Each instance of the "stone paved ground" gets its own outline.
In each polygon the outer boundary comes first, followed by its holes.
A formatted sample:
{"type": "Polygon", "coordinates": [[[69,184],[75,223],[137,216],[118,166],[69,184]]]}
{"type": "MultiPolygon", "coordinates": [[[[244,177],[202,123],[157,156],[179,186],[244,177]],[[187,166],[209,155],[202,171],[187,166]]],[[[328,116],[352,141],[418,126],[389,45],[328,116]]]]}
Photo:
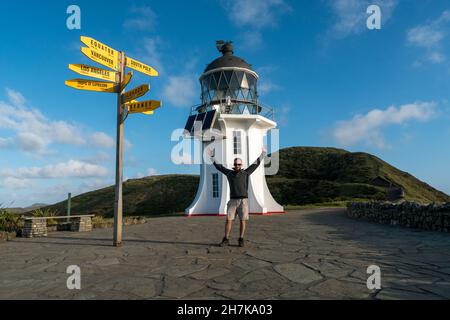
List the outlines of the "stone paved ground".
{"type": "Polygon", "coordinates": [[[450,298],[450,234],[427,232],[373,224],[347,218],[343,209],[319,209],[313,210],[291,211],[284,215],[251,217],[246,248],[240,248],[235,245],[237,238],[237,222],[233,231],[232,246],[222,249],[215,244],[221,240],[224,219],[217,217],[169,217],[152,219],[146,224],[125,227],[125,240],[123,248],[111,247],[112,229],[102,229],[87,233],[58,232],[39,239],[19,239],[0,244],[0,298],[43,299],[140,299],[144,298],[227,299],[444,299],[450,298]],[[374,263],[381,268],[382,290],[369,290],[366,286],[366,268],[374,263]],[[66,269],[68,265],[78,265],[81,269],[81,290],[67,290],[66,285],[66,269]]]}

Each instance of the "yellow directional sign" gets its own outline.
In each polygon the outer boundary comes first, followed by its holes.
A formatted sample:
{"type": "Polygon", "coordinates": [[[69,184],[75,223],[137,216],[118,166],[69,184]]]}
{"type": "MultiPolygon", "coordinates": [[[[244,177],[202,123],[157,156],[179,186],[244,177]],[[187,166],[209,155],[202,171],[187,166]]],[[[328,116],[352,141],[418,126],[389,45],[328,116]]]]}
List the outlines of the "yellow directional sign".
{"type": "Polygon", "coordinates": [[[129,57],[126,57],[126,67],[128,67],[140,72],[141,72],[150,76],[158,76],[158,72],[156,70],[149,66],[145,64],[133,59],[129,57]]]}
{"type": "Polygon", "coordinates": [[[80,38],[81,42],[85,44],[88,47],[102,53],[107,56],[113,59],[118,59],[119,52],[116,50],[94,39],[90,37],[80,36],[80,38]]]}
{"type": "Polygon", "coordinates": [[[65,83],[67,86],[72,87],[76,89],[85,90],[91,91],[106,92],[112,93],[117,92],[116,85],[116,84],[110,82],[106,82],[94,81],[82,79],[72,79],[70,80],[66,80],[65,83]]]}
{"type": "Polygon", "coordinates": [[[90,59],[98,63],[108,67],[115,70],[118,70],[118,58],[112,58],[108,56],[97,50],[84,47],[82,47],[81,50],[83,54],[84,54],[90,59]]]}
{"type": "Polygon", "coordinates": [[[128,84],[130,82],[133,75],[132,71],[131,73],[130,71],[125,77],[124,81],[121,84],[121,90],[119,91],[122,91],[128,84]]]}
{"type": "Polygon", "coordinates": [[[131,101],[132,100],[137,99],[137,98],[142,96],[149,91],[149,86],[148,84],[144,84],[142,85],[137,87],[129,91],[124,93],[122,96],[122,103],[126,103],[131,101]]]}
{"type": "Polygon", "coordinates": [[[105,80],[116,82],[118,73],[113,71],[103,69],[86,65],[82,64],[69,64],[69,69],[79,74],[87,76],[105,80]]]}
{"type": "Polygon", "coordinates": [[[161,106],[161,101],[149,100],[147,101],[137,102],[133,102],[126,104],[126,105],[128,109],[128,113],[132,114],[135,113],[141,113],[155,110],[161,106]]]}

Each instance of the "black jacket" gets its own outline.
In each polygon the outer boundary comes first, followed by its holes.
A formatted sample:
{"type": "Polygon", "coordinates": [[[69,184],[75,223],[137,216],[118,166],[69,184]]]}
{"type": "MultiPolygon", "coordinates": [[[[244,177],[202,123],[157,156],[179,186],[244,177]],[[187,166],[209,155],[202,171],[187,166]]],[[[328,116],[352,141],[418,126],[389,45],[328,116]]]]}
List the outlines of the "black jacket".
{"type": "Polygon", "coordinates": [[[229,183],[230,189],[230,198],[233,199],[248,198],[248,178],[257,168],[260,164],[264,158],[265,154],[264,151],[257,160],[251,165],[247,169],[243,169],[239,171],[236,171],[225,168],[223,165],[216,163],[213,157],[213,164],[217,170],[223,173],[227,178],[229,183]]]}

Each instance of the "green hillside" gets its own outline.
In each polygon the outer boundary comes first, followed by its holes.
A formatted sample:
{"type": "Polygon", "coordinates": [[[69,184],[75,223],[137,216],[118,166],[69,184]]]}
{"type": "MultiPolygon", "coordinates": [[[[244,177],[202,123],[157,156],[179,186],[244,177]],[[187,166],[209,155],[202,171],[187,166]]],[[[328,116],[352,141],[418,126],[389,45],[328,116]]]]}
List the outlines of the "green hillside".
{"type": "MultiPolygon", "coordinates": [[[[283,205],[299,205],[360,199],[384,199],[386,195],[386,188],[376,183],[377,178],[403,188],[406,200],[413,200],[424,203],[435,202],[450,202],[450,197],[407,173],[399,170],[378,158],[366,153],[352,153],[341,149],[312,147],[292,147],[280,150],[280,167],[277,176],[267,176],[268,185],[275,199],[283,205]]],[[[129,215],[166,214],[176,212],[182,212],[194,199],[200,177],[193,175],[162,175],[129,180],[124,183],[124,214],[129,215]]],[[[109,216],[113,214],[114,187],[109,187],[86,193],[72,198],[72,214],[95,214],[109,216]]],[[[59,214],[64,214],[66,210],[66,202],[61,202],[49,207],[58,210],[59,214]]]]}
{"type": "Polygon", "coordinates": [[[276,198],[285,204],[298,204],[322,202],[341,200],[350,200],[355,198],[368,199],[377,199],[381,200],[385,198],[386,188],[378,186],[374,181],[378,178],[391,182],[395,186],[403,188],[405,195],[405,199],[424,203],[437,202],[450,202],[450,197],[444,193],[437,190],[406,172],[401,171],[373,155],[360,152],[352,153],[342,149],[313,147],[291,147],[280,150],[280,166],[278,174],[267,179],[272,192],[276,198]]]}

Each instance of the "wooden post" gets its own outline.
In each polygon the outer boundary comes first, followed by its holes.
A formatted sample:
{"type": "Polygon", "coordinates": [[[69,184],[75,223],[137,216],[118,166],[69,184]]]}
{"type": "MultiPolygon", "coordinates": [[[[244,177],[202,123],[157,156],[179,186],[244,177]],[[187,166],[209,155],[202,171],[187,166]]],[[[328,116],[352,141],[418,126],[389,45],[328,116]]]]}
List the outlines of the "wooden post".
{"type": "Polygon", "coordinates": [[[123,146],[124,124],[124,118],[123,114],[124,112],[121,100],[121,95],[123,91],[121,85],[124,80],[125,74],[125,54],[121,51],[119,54],[119,87],[117,95],[117,123],[116,146],[116,175],[114,212],[114,232],[113,245],[117,247],[122,246],[122,221],[123,207],[122,190],[123,168],[123,146]]]}
{"type": "Polygon", "coordinates": [[[71,208],[71,193],[68,193],[67,208],[67,222],[70,222],[71,208]]]}

